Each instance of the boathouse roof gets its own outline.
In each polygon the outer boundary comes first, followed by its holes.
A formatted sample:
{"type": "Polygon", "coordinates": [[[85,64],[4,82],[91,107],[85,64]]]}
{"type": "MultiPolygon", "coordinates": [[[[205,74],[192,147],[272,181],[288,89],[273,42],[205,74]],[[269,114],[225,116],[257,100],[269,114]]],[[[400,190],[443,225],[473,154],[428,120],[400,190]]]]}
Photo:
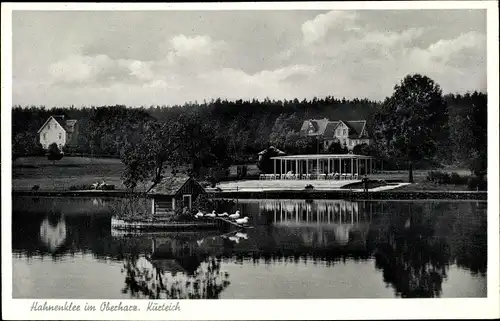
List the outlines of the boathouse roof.
{"type": "Polygon", "coordinates": [[[175,176],[164,177],[161,182],[154,187],[150,192],[151,195],[176,196],[184,191],[191,191],[195,189],[202,192],[205,192],[204,188],[193,178],[183,174],[173,175],[175,176]]]}

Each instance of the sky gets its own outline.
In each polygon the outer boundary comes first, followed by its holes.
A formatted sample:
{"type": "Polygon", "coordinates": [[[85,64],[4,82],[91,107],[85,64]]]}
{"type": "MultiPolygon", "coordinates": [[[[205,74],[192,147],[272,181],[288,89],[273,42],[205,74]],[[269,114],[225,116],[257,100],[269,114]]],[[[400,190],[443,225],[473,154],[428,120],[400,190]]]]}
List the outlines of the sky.
{"type": "Polygon", "coordinates": [[[14,11],[12,18],[13,46],[13,105],[80,106],[125,104],[131,106],[170,105],[221,98],[230,99],[298,99],[329,96],[381,100],[392,94],[394,86],[409,74],[418,73],[426,75],[439,84],[445,93],[462,93],[475,90],[486,91],[486,10],[355,10],[311,11],[301,10],[261,11],[14,11]]]}

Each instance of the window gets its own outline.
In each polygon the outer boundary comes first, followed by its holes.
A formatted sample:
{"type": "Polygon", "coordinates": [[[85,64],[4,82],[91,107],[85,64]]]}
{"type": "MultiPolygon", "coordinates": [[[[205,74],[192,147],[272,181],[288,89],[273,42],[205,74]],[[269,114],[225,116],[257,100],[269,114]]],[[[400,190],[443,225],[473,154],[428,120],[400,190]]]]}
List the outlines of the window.
{"type": "Polygon", "coordinates": [[[347,130],[345,129],[343,129],[343,136],[346,136],[347,132],[347,130]]]}
{"type": "Polygon", "coordinates": [[[58,139],[61,140],[62,139],[62,135],[60,132],[58,135],[58,139]]]}
{"type": "Polygon", "coordinates": [[[50,130],[50,124],[48,124],[47,128],[50,130]]]}
{"type": "Polygon", "coordinates": [[[183,195],[183,205],[188,207],[188,209],[191,209],[192,205],[191,199],[191,195],[183,195]]]}
{"type": "Polygon", "coordinates": [[[46,133],[43,134],[43,139],[46,140],[46,133]]]}

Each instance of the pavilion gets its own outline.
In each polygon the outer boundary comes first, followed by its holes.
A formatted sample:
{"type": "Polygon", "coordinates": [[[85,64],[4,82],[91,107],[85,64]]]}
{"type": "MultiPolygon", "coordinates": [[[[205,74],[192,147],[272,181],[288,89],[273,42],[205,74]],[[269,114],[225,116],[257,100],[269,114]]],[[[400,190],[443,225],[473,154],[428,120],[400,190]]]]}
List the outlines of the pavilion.
{"type": "Polygon", "coordinates": [[[372,174],[374,170],[374,158],[369,156],[350,154],[312,154],[310,155],[300,155],[278,156],[269,158],[273,161],[274,170],[273,174],[274,178],[289,179],[335,178],[337,177],[342,178],[347,176],[354,177],[358,177],[364,175],[372,174]]]}

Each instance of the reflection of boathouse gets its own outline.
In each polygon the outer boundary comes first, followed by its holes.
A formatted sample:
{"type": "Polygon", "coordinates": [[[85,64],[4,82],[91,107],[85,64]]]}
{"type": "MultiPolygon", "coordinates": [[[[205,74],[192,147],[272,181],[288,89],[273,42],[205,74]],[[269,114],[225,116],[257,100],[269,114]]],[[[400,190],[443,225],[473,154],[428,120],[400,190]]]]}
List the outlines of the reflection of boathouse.
{"type": "Polygon", "coordinates": [[[197,243],[192,240],[181,239],[165,237],[153,237],[151,240],[151,254],[150,256],[152,264],[164,272],[168,271],[174,275],[177,273],[182,273],[191,274],[198,268],[207,255],[200,248],[197,243]]]}

